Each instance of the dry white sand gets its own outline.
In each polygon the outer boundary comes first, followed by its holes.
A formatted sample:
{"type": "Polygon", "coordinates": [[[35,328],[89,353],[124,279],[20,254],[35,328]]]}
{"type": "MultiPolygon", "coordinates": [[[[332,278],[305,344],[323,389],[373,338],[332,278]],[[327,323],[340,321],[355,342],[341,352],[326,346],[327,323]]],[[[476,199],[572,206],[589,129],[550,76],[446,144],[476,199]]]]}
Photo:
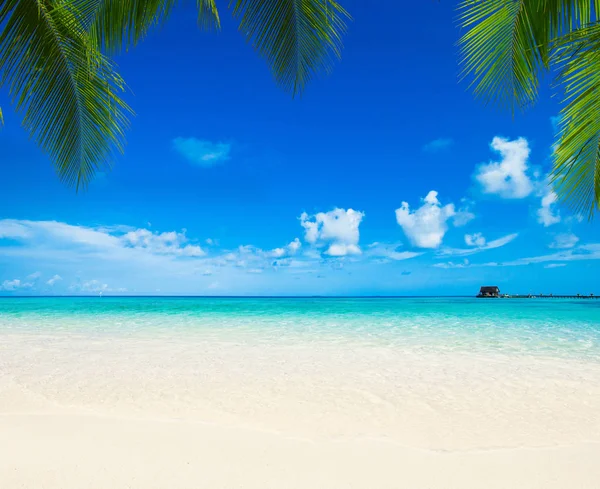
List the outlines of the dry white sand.
{"type": "Polygon", "coordinates": [[[542,358],[483,356],[402,351],[393,352],[378,345],[318,343],[300,345],[244,339],[233,343],[211,337],[160,338],[74,335],[67,333],[45,336],[40,333],[0,335],[0,489],[88,489],[129,488],[142,489],[395,488],[426,489],[561,488],[600,488],[600,363],[542,358]]]}

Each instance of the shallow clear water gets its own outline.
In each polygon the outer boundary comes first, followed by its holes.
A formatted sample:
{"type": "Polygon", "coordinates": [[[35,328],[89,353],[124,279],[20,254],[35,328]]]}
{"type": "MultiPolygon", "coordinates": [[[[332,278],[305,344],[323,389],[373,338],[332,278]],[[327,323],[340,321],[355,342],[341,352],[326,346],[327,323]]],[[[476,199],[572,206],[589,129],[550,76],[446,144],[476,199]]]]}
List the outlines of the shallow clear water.
{"type": "Polygon", "coordinates": [[[208,335],[228,341],[303,341],[354,342],[431,350],[462,351],[586,358],[600,361],[600,300],[521,299],[421,298],[112,298],[0,298],[0,331],[52,333],[57,331],[94,335],[208,335]]]}
{"type": "Polygon", "coordinates": [[[450,450],[527,446],[551,446],[600,439],[600,301],[544,299],[392,298],[245,299],[219,298],[104,298],[0,298],[0,412],[82,411],[112,416],[182,419],[239,426],[302,437],[377,437],[416,447],[450,450]]]}

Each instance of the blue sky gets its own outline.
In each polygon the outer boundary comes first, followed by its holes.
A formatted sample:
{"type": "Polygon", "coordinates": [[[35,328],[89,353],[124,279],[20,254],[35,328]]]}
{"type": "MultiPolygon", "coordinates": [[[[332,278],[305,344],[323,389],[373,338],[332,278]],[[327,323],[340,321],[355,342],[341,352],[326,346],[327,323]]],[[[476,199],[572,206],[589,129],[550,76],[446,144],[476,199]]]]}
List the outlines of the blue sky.
{"type": "Polygon", "coordinates": [[[513,115],[477,102],[458,79],[457,30],[452,2],[414,2],[410,7],[386,0],[373,9],[356,0],[342,2],[354,17],[346,37],[343,58],[330,75],[316,79],[301,97],[293,99],[274,84],[266,64],[246,44],[227,15],[221,34],[198,32],[193,5],[178,8],[167,24],[116,61],[132,92],[126,96],[135,111],[125,153],[110,171],[102,172],[86,192],[77,193],[59,183],[47,158],[27,137],[5,91],[0,92],[0,104],[5,114],[5,126],[0,133],[0,294],[183,294],[216,295],[474,294],[482,284],[497,284],[506,292],[600,292],[597,277],[600,270],[600,227],[558,206],[545,183],[553,137],[552,119],[560,108],[544,87],[539,105],[526,113],[513,115]]]}

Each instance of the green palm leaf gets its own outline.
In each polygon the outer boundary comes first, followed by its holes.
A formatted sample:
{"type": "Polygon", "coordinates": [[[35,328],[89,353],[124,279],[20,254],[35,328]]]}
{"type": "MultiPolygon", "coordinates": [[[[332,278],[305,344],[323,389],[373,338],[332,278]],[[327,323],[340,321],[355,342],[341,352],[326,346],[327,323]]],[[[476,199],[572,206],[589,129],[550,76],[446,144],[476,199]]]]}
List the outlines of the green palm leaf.
{"type": "Polygon", "coordinates": [[[552,42],[555,38],[580,26],[588,24],[600,5],[600,0],[464,0],[459,7],[459,20],[461,27],[467,30],[458,42],[461,49],[462,76],[470,78],[475,94],[483,99],[514,108],[523,108],[534,102],[538,96],[539,77],[542,70],[549,68],[552,42]]]}
{"type": "MultiPolygon", "coordinates": [[[[149,30],[165,21],[177,3],[177,0],[93,0],[95,4],[90,21],[90,33],[96,44],[111,53],[117,52],[134,45],[145,37],[149,30]]],[[[198,14],[198,23],[200,27],[205,29],[220,28],[220,20],[215,0],[197,0],[198,14]]]]}
{"type": "Polygon", "coordinates": [[[232,0],[234,17],[240,19],[240,30],[246,38],[269,63],[276,81],[282,86],[295,94],[302,91],[315,74],[321,70],[329,71],[334,60],[340,56],[342,44],[341,37],[346,27],[347,12],[334,0],[232,0]]]}
{"type": "Polygon", "coordinates": [[[591,217],[600,207],[600,25],[595,24],[588,27],[576,30],[560,39],[557,44],[556,59],[561,69],[558,80],[565,88],[565,104],[560,115],[557,143],[554,154],[553,182],[560,198],[578,212],[586,211],[591,217]]]}
{"type": "Polygon", "coordinates": [[[215,28],[218,30],[220,29],[220,19],[218,11],[214,0],[197,0],[198,14],[198,23],[201,28],[208,30],[215,28]]]}
{"type": "Polygon", "coordinates": [[[536,99],[538,91],[537,73],[540,67],[547,63],[547,54],[545,45],[537,40],[538,31],[532,17],[531,2],[524,0],[465,0],[459,6],[459,17],[461,26],[468,29],[459,41],[462,57],[463,77],[472,76],[471,84],[476,95],[486,100],[504,105],[521,107],[530,104],[536,99]]]}
{"type": "Polygon", "coordinates": [[[87,184],[97,169],[109,163],[115,151],[122,150],[124,129],[127,125],[127,107],[117,94],[123,90],[123,83],[110,62],[90,45],[84,20],[89,13],[90,3],[80,0],[2,0],[0,4],[0,84],[8,86],[17,110],[24,113],[23,125],[37,143],[50,155],[62,180],[79,188],[87,184]]]}

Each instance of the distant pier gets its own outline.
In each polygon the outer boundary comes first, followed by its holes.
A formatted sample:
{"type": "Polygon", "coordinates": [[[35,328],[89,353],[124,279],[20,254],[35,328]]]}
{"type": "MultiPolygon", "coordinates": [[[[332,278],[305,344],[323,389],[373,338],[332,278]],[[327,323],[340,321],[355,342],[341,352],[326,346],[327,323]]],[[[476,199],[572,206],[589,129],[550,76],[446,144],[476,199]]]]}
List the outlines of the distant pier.
{"type": "Polygon", "coordinates": [[[592,294],[588,295],[577,294],[575,295],[565,295],[543,294],[504,294],[498,296],[498,298],[529,299],[541,298],[556,299],[600,299],[600,296],[592,294]]]}
{"type": "Polygon", "coordinates": [[[550,294],[502,294],[498,286],[481,286],[479,293],[476,297],[479,298],[492,298],[525,299],[545,298],[552,299],[599,299],[600,296],[593,294],[584,295],[582,294],[560,295],[550,294]]]}

